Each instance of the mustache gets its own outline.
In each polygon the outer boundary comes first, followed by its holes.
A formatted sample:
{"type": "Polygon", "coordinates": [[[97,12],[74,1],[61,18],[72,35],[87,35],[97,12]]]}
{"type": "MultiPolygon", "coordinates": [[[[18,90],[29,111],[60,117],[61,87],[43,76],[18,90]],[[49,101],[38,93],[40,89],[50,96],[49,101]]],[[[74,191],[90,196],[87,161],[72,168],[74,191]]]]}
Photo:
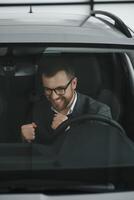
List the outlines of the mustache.
{"type": "Polygon", "coordinates": [[[62,97],[59,97],[53,100],[50,96],[49,100],[50,98],[51,102],[54,102],[58,100],[64,100],[66,98],[62,97]]]}

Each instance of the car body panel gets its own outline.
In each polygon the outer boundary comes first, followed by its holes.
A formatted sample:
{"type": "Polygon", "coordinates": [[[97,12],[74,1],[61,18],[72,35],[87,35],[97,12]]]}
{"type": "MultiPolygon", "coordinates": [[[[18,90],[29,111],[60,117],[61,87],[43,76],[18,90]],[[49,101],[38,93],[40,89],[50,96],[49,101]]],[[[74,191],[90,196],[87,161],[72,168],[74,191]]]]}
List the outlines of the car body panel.
{"type": "Polygon", "coordinates": [[[106,199],[113,200],[127,200],[125,199],[133,200],[134,192],[122,192],[124,193],[119,192],[118,193],[114,193],[100,194],[87,194],[81,195],[83,194],[76,195],[72,194],[74,195],[51,195],[35,194],[18,194],[4,195],[0,195],[0,199],[3,200],[24,200],[22,199],[29,200],[63,200],[61,199],[68,200],[108,200],[106,199]]]}
{"type": "Polygon", "coordinates": [[[97,23],[94,23],[89,21],[82,26],[76,27],[78,26],[74,26],[46,25],[28,25],[24,24],[20,25],[1,25],[0,34],[0,42],[1,44],[5,43],[50,43],[79,44],[99,44],[116,45],[114,46],[121,45],[123,48],[123,45],[127,47],[129,44],[129,48],[133,48],[134,44],[134,39],[132,38],[128,38],[123,34],[117,31],[113,31],[109,26],[99,22],[97,19],[97,23]]]}

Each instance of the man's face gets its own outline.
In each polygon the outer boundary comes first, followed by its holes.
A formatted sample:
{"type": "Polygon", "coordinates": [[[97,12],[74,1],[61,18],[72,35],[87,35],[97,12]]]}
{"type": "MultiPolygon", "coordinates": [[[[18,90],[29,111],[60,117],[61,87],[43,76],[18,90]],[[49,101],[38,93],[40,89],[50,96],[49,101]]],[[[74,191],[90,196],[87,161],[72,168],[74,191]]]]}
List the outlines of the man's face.
{"type": "Polygon", "coordinates": [[[46,96],[51,103],[54,108],[59,112],[60,112],[66,109],[68,104],[69,104],[72,98],[73,98],[74,92],[76,88],[77,84],[77,78],[75,78],[71,79],[66,73],[65,71],[60,71],[55,74],[55,75],[51,77],[47,77],[44,75],[42,76],[42,80],[44,88],[45,88],[44,92],[46,96]],[[60,94],[63,92],[64,90],[64,94],[60,94]],[[65,90],[63,89],[66,88],[65,90]],[[51,90],[54,89],[56,90],[51,90]]]}

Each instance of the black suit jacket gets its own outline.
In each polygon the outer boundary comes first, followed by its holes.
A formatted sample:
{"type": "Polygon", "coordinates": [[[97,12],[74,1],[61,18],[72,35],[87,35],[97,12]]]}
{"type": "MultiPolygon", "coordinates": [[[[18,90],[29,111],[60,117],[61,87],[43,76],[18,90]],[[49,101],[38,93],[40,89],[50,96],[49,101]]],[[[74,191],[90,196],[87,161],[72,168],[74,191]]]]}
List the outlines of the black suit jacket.
{"type": "MultiPolygon", "coordinates": [[[[37,124],[36,137],[35,142],[39,143],[48,144],[53,143],[55,140],[57,136],[55,135],[53,129],[52,131],[51,125],[54,113],[53,112],[51,109],[51,105],[45,98],[40,101],[39,101],[34,105],[32,117],[32,121],[36,123],[37,124]]],[[[71,117],[74,118],[80,116],[84,114],[98,114],[102,116],[104,116],[108,118],[112,118],[110,108],[106,105],[102,103],[97,101],[90,97],[79,93],[77,93],[77,99],[73,112],[72,111],[71,117]]]]}

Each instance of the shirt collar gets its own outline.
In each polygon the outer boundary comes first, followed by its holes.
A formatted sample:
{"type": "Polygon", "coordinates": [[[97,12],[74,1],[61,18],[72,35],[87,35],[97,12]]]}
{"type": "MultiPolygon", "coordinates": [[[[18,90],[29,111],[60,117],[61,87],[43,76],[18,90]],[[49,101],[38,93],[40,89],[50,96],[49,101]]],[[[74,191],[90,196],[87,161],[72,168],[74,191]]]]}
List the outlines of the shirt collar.
{"type": "Polygon", "coordinates": [[[70,107],[67,113],[67,115],[72,113],[74,109],[74,107],[76,103],[77,97],[77,93],[75,91],[74,96],[70,102],[68,106],[69,107],[70,107]]]}

